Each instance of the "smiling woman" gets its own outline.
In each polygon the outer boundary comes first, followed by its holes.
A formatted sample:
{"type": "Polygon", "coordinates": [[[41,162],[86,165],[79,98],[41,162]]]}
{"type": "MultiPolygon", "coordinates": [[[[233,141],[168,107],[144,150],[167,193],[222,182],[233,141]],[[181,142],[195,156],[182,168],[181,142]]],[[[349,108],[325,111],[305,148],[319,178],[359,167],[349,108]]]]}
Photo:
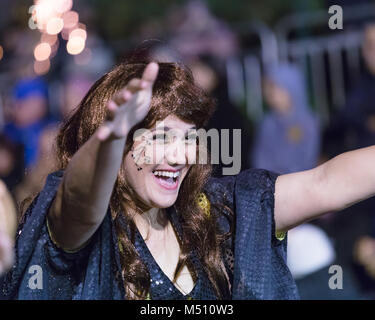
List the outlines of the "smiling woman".
{"type": "Polygon", "coordinates": [[[193,131],[204,128],[214,110],[212,100],[195,84],[190,71],[181,65],[173,63],[146,63],[138,61],[122,63],[96,82],[82,101],[76,111],[61,128],[57,141],[60,170],[49,175],[45,186],[26,211],[17,238],[16,262],[2,285],[2,293],[6,298],[33,299],[290,299],[298,298],[295,285],[285,262],[286,252],[286,238],[280,241],[275,237],[274,200],[276,174],[263,170],[246,170],[235,176],[211,178],[211,163],[195,163],[201,153],[206,151],[193,131]],[[32,290],[29,286],[29,268],[38,264],[43,272],[43,290],[32,290]],[[138,130],[144,130],[152,135],[138,136],[138,130]],[[157,124],[163,120],[163,131],[157,124]]]}
{"type": "Polygon", "coordinates": [[[150,137],[151,141],[147,141],[147,131],[141,136],[146,138],[137,138],[131,149],[138,151],[136,156],[130,152],[126,155],[124,163],[124,170],[127,174],[127,179],[131,184],[133,189],[138,191],[143,203],[151,203],[153,207],[169,207],[175,203],[182,182],[195,159],[197,150],[196,144],[188,144],[183,135],[177,133],[190,131],[196,126],[181,120],[177,117],[173,115],[168,115],[162,122],[165,132],[160,130],[160,123],[156,130],[152,130],[153,135],[150,137]],[[131,157],[135,160],[137,166],[134,166],[134,162],[131,157]],[[138,166],[142,163],[144,163],[142,167],[138,166]],[[145,139],[147,143],[142,143],[145,139]],[[148,159],[149,164],[145,164],[148,159]]]}

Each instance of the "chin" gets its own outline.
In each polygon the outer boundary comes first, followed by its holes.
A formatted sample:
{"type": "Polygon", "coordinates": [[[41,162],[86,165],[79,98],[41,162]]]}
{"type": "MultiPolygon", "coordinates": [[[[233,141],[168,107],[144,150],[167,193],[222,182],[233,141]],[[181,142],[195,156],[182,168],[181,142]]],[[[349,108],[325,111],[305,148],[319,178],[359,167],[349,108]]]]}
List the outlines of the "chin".
{"type": "Polygon", "coordinates": [[[153,207],[162,208],[167,208],[173,206],[177,199],[178,198],[174,196],[172,197],[168,197],[164,196],[163,198],[159,197],[158,199],[153,199],[152,204],[153,207]]]}

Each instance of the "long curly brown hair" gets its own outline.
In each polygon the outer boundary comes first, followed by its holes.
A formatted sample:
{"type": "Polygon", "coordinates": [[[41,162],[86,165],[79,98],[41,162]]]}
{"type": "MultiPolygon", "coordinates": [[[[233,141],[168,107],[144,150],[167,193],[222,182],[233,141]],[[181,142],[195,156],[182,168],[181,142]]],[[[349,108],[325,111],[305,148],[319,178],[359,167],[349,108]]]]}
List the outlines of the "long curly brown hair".
{"type": "MultiPolygon", "coordinates": [[[[212,213],[209,217],[198,204],[196,200],[212,172],[211,164],[193,164],[182,183],[175,205],[177,213],[182,215],[182,240],[179,261],[174,275],[175,280],[184,265],[190,266],[189,257],[192,251],[195,250],[213,287],[218,298],[225,298],[229,296],[229,282],[223,262],[220,246],[225,237],[217,231],[216,216],[212,213]]],[[[197,86],[189,69],[180,64],[174,63],[159,63],[159,71],[157,79],[154,85],[150,110],[145,119],[129,131],[123,156],[125,157],[132,147],[134,131],[139,128],[151,128],[156,122],[163,119],[172,114],[185,121],[196,125],[197,129],[202,128],[206,125],[214,110],[214,101],[206,95],[204,91],[197,86]]],[[[89,91],[71,116],[63,125],[57,138],[57,151],[61,169],[65,168],[75,153],[90,137],[108,116],[106,106],[111,97],[126,85],[133,78],[141,78],[146,62],[123,62],[98,80],[89,91]]],[[[150,276],[148,271],[134,247],[134,236],[129,238],[123,227],[124,220],[128,225],[134,234],[135,224],[124,208],[130,207],[141,212],[147,208],[139,201],[131,188],[126,182],[124,169],[120,168],[110,202],[111,213],[119,243],[122,272],[122,279],[125,287],[126,299],[146,299],[150,286],[150,276]]]]}

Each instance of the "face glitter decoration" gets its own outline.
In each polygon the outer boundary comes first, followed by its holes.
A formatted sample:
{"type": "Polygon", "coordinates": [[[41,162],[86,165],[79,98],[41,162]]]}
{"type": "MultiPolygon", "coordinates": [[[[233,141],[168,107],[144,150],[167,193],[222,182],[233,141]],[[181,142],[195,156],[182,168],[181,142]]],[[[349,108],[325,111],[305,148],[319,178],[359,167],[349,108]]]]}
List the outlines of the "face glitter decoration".
{"type": "Polygon", "coordinates": [[[150,130],[144,130],[143,134],[136,134],[131,150],[125,158],[124,163],[125,169],[127,173],[126,178],[129,184],[143,202],[151,207],[166,208],[173,205],[176,201],[181,184],[195,159],[196,155],[197,145],[189,140],[189,133],[196,125],[183,121],[174,115],[170,115],[163,120],[163,129],[159,127],[150,128],[150,130]]]}

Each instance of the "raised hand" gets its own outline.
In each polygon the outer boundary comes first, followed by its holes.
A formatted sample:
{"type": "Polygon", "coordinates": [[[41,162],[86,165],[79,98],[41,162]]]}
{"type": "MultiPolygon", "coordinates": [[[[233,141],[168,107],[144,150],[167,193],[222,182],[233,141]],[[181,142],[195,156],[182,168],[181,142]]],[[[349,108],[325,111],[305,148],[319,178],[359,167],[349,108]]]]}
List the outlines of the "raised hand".
{"type": "Polygon", "coordinates": [[[159,68],[158,63],[151,62],[146,66],[141,79],[136,78],[131,80],[108,104],[107,106],[110,112],[111,120],[105,122],[97,131],[97,136],[101,141],[105,141],[110,137],[116,139],[125,137],[131,128],[145,118],[149,110],[152,96],[152,88],[157,76],[159,68]]]}

